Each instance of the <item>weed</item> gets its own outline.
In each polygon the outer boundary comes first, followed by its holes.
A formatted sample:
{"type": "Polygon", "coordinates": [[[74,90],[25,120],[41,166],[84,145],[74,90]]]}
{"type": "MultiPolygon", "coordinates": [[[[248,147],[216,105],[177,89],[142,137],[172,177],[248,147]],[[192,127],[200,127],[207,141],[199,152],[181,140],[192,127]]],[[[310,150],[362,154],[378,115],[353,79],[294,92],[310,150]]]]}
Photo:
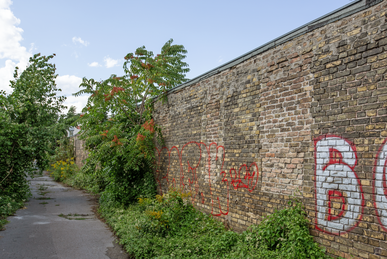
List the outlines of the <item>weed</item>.
{"type": "Polygon", "coordinates": [[[38,200],[49,200],[53,198],[50,197],[39,197],[34,199],[38,200]]]}
{"type": "Polygon", "coordinates": [[[62,181],[70,177],[76,172],[77,168],[74,162],[74,157],[72,157],[65,160],[56,161],[55,163],[51,164],[51,167],[49,171],[51,171],[50,176],[52,176],[53,177],[55,181],[62,181]]]}
{"type": "Polygon", "coordinates": [[[85,220],[88,218],[79,218],[80,216],[84,217],[85,216],[90,216],[87,214],[69,214],[65,215],[61,213],[62,214],[57,215],[60,217],[67,218],[65,219],[72,220],[85,220]]]}
{"type": "Polygon", "coordinates": [[[7,216],[12,215],[13,215],[16,210],[24,206],[22,201],[18,202],[12,197],[3,195],[0,195],[0,231],[6,223],[8,223],[7,219],[6,221],[7,216]]]}
{"type": "Polygon", "coordinates": [[[44,205],[49,203],[47,202],[43,202],[38,204],[43,204],[44,205]]]}
{"type": "Polygon", "coordinates": [[[171,190],[168,194],[151,199],[140,198],[138,203],[125,208],[108,206],[101,202],[100,212],[110,226],[114,229],[128,253],[139,258],[265,258],[328,258],[313,240],[309,233],[307,221],[301,203],[296,200],[292,201],[287,208],[275,212],[264,219],[260,225],[256,225],[241,233],[237,233],[227,229],[222,223],[195,209],[188,201],[189,193],[182,193],[176,190],[171,190]]]}
{"type": "Polygon", "coordinates": [[[48,187],[44,185],[40,185],[38,189],[38,190],[43,191],[47,190],[48,187]]]}

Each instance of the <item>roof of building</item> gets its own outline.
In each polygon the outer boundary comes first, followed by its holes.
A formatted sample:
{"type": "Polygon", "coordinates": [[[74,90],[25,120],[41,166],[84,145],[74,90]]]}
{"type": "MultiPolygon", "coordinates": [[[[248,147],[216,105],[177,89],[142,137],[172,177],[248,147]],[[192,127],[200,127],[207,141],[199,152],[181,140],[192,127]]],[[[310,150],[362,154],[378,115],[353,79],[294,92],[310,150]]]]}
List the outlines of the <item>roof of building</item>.
{"type": "Polygon", "coordinates": [[[70,137],[74,136],[78,134],[80,130],[80,127],[78,126],[76,127],[69,127],[69,129],[67,131],[68,135],[67,133],[67,136],[70,137]]]}

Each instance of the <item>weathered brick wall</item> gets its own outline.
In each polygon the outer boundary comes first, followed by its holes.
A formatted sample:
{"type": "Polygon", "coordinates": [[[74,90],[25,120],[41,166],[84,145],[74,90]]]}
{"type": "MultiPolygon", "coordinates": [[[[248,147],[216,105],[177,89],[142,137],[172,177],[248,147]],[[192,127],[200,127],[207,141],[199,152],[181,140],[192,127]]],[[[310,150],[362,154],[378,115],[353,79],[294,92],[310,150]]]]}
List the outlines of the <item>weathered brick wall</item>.
{"type": "Polygon", "coordinates": [[[159,147],[157,152],[158,164],[156,175],[160,192],[166,192],[171,185],[191,192],[193,204],[198,208],[217,217],[235,229],[242,230],[251,224],[260,222],[262,216],[284,206],[291,195],[300,191],[311,222],[311,232],[319,243],[325,246],[330,254],[359,258],[387,258],[387,189],[385,169],[387,164],[387,102],[387,26],[386,19],[387,3],[384,1],[367,9],[303,34],[281,45],[274,47],[239,64],[203,80],[170,93],[166,104],[156,102],[154,115],[155,121],[162,127],[166,147],[159,147]]]}
{"type": "Polygon", "coordinates": [[[74,142],[75,164],[79,167],[77,168],[81,168],[85,163],[85,161],[88,156],[88,151],[84,148],[85,140],[80,140],[77,135],[74,136],[69,138],[74,142]]]}

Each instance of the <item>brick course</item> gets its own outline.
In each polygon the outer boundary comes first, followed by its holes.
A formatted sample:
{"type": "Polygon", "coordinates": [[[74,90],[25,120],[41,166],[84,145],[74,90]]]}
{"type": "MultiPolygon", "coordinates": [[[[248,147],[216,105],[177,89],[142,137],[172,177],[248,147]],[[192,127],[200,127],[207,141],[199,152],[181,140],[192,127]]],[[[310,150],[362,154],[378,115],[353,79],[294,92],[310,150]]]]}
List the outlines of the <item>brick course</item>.
{"type": "Polygon", "coordinates": [[[386,17],[387,3],[384,1],[365,10],[308,32],[201,81],[170,93],[166,104],[155,103],[154,119],[162,128],[166,148],[159,147],[156,177],[159,183],[159,192],[166,192],[171,185],[191,192],[193,205],[207,213],[211,213],[236,230],[243,230],[249,225],[259,223],[263,216],[285,206],[291,195],[300,193],[311,223],[311,232],[317,242],[326,247],[329,254],[349,258],[387,258],[386,236],[387,232],[387,195],[383,168],[387,155],[386,139],[387,105],[387,28],[386,17]]]}

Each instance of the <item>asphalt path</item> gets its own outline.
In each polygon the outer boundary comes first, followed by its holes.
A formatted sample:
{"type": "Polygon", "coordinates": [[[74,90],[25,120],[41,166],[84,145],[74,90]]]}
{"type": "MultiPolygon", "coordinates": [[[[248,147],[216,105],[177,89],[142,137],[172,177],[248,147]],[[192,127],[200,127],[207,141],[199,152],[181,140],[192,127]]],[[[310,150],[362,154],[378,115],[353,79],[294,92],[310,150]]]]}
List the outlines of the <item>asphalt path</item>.
{"type": "Polygon", "coordinates": [[[15,215],[8,218],[9,223],[5,226],[5,230],[0,232],[0,259],[102,259],[124,259],[129,258],[128,256],[115,241],[113,234],[106,225],[97,218],[93,211],[93,206],[95,203],[93,197],[79,190],[75,190],[69,187],[65,187],[60,184],[55,182],[48,175],[33,178],[30,182],[33,197],[26,203],[25,208],[18,210],[15,215]]]}

